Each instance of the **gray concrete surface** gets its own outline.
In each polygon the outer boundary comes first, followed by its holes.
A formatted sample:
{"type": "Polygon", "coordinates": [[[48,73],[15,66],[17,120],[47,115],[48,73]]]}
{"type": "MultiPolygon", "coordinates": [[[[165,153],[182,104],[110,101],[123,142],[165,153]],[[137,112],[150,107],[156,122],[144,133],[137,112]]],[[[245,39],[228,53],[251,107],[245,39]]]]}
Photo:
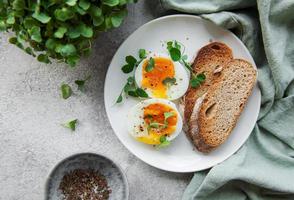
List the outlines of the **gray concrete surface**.
{"type": "Polygon", "coordinates": [[[54,166],[61,160],[66,157],[79,152],[95,152],[108,156],[121,165],[128,177],[130,188],[130,200],[173,200],[180,199],[182,194],[192,175],[171,173],[165,172],[149,166],[136,158],[120,143],[111,128],[104,109],[103,94],[104,79],[108,66],[113,55],[121,43],[125,40],[127,36],[140,26],[150,20],[168,14],[159,7],[157,0],[142,0],[135,5],[129,7],[129,13],[128,17],[120,28],[101,35],[96,41],[93,47],[93,53],[91,57],[83,60],[75,69],[70,69],[65,65],[56,63],[49,65],[40,64],[35,60],[7,42],[9,35],[1,33],[0,46],[0,200],[38,200],[44,198],[44,188],[47,177],[54,166]],[[59,88],[62,82],[73,84],[74,80],[84,78],[88,75],[92,76],[85,94],[79,92],[73,87],[75,95],[66,100],[61,99],[59,88]],[[78,117],[79,122],[76,132],[72,133],[59,124],[78,117]]]}

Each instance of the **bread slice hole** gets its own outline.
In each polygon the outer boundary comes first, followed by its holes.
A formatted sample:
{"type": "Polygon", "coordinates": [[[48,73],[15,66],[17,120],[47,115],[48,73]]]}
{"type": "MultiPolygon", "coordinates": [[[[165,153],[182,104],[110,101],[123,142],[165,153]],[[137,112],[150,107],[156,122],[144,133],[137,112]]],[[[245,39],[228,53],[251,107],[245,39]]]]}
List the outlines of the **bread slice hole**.
{"type": "Polygon", "coordinates": [[[216,103],[213,103],[213,104],[209,106],[206,110],[205,114],[207,118],[209,118],[213,117],[213,116],[215,112],[214,111],[216,107],[216,103]]]}
{"type": "Polygon", "coordinates": [[[212,45],[211,48],[216,50],[220,50],[220,46],[216,45],[212,45]]]}

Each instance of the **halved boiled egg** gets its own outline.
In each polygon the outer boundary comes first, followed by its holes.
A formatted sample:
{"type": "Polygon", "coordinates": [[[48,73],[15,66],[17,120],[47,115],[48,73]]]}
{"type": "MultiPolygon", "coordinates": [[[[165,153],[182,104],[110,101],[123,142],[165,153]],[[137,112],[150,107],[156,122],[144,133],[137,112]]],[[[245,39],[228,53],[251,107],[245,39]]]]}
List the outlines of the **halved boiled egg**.
{"type": "Polygon", "coordinates": [[[135,79],[138,86],[146,90],[147,94],[151,97],[156,98],[161,98],[170,100],[174,100],[179,98],[184,95],[188,88],[189,84],[189,74],[185,68],[178,62],[174,62],[167,56],[160,56],[153,54],[154,55],[149,57],[143,60],[137,68],[135,74],[135,79]]]}
{"type": "Polygon", "coordinates": [[[148,99],[140,102],[132,108],[128,114],[128,132],[137,140],[144,143],[153,145],[157,145],[161,144],[162,137],[169,141],[175,138],[181,132],[183,124],[182,119],[179,113],[175,104],[170,101],[163,99],[148,99]]]}

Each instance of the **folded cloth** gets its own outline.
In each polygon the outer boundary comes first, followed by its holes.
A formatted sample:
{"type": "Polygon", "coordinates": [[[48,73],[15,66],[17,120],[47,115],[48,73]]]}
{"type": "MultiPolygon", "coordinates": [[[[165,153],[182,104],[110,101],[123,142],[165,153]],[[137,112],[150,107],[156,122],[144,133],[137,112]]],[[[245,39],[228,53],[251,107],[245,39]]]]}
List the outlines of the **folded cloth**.
{"type": "Polygon", "coordinates": [[[238,152],[225,161],[206,171],[196,172],[191,182],[184,193],[183,200],[202,200],[207,199],[211,200],[276,199],[294,199],[294,0],[209,0],[161,0],[162,5],[166,8],[188,13],[201,14],[200,16],[230,30],[240,38],[250,51],[258,67],[258,82],[262,95],[261,111],[256,125],[250,137],[238,152]]]}

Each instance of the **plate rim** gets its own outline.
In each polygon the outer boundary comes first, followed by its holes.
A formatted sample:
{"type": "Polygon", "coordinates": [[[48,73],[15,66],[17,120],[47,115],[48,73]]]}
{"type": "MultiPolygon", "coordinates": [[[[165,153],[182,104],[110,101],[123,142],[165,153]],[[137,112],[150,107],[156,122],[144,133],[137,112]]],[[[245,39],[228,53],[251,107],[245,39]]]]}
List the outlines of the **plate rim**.
{"type": "Polygon", "coordinates": [[[158,169],[165,171],[177,173],[188,173],[200,171],[211,168],[225,161],[226,160],[238,151],[245,143],[248,139],[254,129],[257,120],[260,112],[261,96],[260,88],[259,88],[257,80],[254,86],[255,87],[257,88],[257,95],[259,107],[258,108],[256,117],[255,122],[250,132],[247,137],[241,145],[234,151],[233,151],[227,155],[226,155],[222,161],[218,161],[205,167],[197,168],[199,169],[189,170],[184,170],[168,169],[160,167],[153,163],[150,163],[143,158],[139,157],[135,151],[134,151],[130,148],[125,143],[119,136],[115,131],[110,120],[110,118],[109,113],[108,115],[109,110],[106,106],[106,97],[105,93],[106,89],[106,82],[109,78],[110,74],[109,69],[122,46],[130,40],[131,36],[137,32],[138,30],[158,21],[164,20],[168,18],[191,18],[199,20],[202,20],[208,23],[212,23],[223,31],[229,34],[237,40],[239,44],[243,47],[247,54],[252,58],[253,62],[253,66],[256,70],[258,78],[258,73],[256,64],[251,54],[247,48],[239,38],[234,34],[230,31],[214,23],[213,22],[195,15],[187,14],[171,14],[173,15],[168,15],[157,18],[150,21],[142,25],[132,32],[120,45],[113,56],[108,66],[107,72],[105,76],[104,85],[104,105],[107,117],[111,127],[113,131],[116,136],[126,149],[134,155],[145,163],[158,169]]]}

